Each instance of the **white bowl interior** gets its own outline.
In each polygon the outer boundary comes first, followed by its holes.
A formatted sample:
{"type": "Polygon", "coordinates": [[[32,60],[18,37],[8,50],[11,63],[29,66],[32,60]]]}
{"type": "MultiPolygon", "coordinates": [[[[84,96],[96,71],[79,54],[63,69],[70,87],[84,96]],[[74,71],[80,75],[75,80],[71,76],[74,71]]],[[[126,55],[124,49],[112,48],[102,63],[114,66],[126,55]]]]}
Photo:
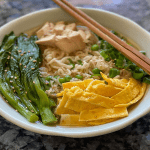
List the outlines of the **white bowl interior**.
{"type": "MultiPolygon", "coordinates": [[[[148,88],[143,100],[132,106],[129,109],[129,116],[114,122],[102,125],[97,126],[85,127],[72,127],[50,126],[45,126],[40,123],[32,123],[28,122],[25,118],[18,113],[10,106],[4,101],[2,97],[0,97],[0,115],[7,119],[9,121],[21,127],[34,132],[42,134],[62,136],[71,137],[90,137],[110,133],[125,127],[144,115],[148,113],[150,109],[149,100],[150,102],[150,93],[148,88]]],[[[148,57],[150,57],[150,53],[149,49],[150,45],[150,34],[138,25],[130,20],[116,14],[101,10],[91,9],[81,9],[86,13],[104,26],[119,32],[139,45],[141,49],[146,51],[148,57]]],[[[5,34],[6,36],[10,31],[14,31],[16,35],[17,35],[30,29],[38,26],[48,21],[54,22],[63,20],[71,22],[76,21],[75,19],[61,9],[57,8],[58,9],[48,9],[32,13],[15,20],[5,25],[0,28],[0,44],[5,34]]]]}

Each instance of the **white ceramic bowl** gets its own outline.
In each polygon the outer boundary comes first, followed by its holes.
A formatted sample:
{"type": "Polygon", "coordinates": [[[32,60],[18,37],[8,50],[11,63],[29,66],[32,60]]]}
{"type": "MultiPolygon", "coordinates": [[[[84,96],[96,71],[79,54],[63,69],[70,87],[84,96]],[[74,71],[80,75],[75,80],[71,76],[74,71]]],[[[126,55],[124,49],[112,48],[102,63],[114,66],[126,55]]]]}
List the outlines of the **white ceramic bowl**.
{"type": "MultiPolygon", "coordinates": [[[[42,134],[61,136],[72,137],[79,137],[77,138],[86,137],[90,137],[94,136],[101,135],[113,132],[123,128],[129,125],[141,117],[145,115],[149,112],[150,108],[150,93],[149,87],[142,101],[129,108],[129,116],[114,122],[102,125],[97,126],[85,127],[73,127],[49,126],[45,126],[42,124],[37,124],[28,122],[25,118],[18,113],[10,106],[0,97],[0,115],[7,119],[9,121],[21,127],[30,131],[42,134]]],[[[80,9],[82,10],[94,19],[106,27],[113,29],[121,33],[125,36],[132,40],[139,45],[141,49],[146,51],[147,54],[150,58],[150,50],[149,52],[150,44],[150,35],[148,32],[132,21],[126,18],[111,12],[101,10],[91,9],[80,9]]],[[[5,34],[7,34],[11,31],[14,31],[17,35],[20,33],[40,25],[48,21],[54,22],[62,20],[67,21],[74,21],[76,20],[62,10],[58,8],[56,9],[48,9],[31,13],[8,23],[0,28],[0,44],[5,34]]]]}

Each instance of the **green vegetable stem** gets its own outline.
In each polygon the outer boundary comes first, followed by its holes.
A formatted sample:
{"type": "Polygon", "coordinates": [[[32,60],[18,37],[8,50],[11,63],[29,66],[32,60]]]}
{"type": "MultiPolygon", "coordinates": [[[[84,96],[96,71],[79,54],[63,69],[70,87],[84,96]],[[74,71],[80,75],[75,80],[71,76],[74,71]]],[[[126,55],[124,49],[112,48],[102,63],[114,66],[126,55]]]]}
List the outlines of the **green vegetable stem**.
{"type": "MultiPolygon", "coordinates": [[[[140,68],[135,64],[128,59],[116,49],[110,44],[104,40],[102,39],[99,41],[101,42],[100,47],[100,52],[101,56],[106,60],[104,61],[113,61],[115,65],[116,68],[115,69],[111,69],[109,75],[109,77],[113,78],[114,77],[119,74],[119,69],[125,69],[131,72],[132,73],[132,77],[142,82],[144,82],[148,84],[150,84],[149,79],[150,79],[150,75],[149,75],[140,68]]],[[[118,34],[114,31],[112,30],[111,32],[116,35],[118,36],[118,34]]],[[[146,55],[146,52],[144,51],[139,51],[143,54],[146,55]]],[[[124,40],[126,40],[122,37],[121,39],[124,40]]]]}
{"type": "MultiPolygon", "coordinates": [[[[22,34],[18,37],[15,36],[13,32],[11,32],[11,33],[5,36],[3,40],[2,44],[0,47],[0,91],[4,97],[5,97],[9,104],[13,107],[29,121],[31,122],[35,122],[39,119],[38,114],[42,120],[43,124],[52,124],[57,122],[57,118],[54,115],[51,109],[52,107],[56,106],[54,103],[53,99],[49,98],[44,91],[48,89],[51,86],[49,82],[44,79],[40,77],[39,68],[39,64],[41,61],[40,55],[40,51],[39,47],[34,43],[37,39],[37,37],[32,35],[29,39],[26,35],[22,34]]],[[[50,81],[50,78],[47,79],[50,81]]]]}
{"type": "Polygon", "coordinates": [[[93,74],[100,74],[100,70],[97,68],[95,68],[92,70],[93,74]]]}
{"type": "MultiPolygon", "coordinates": [[[[39,71],[39,62],[41,62],[40,55],[40,51],[39,47],[35,44],[35,42],[37,39],[37,37],[36,36],[32,36],[29,38],[28,38],[24,35],[20,35],[18,39],[18,48],[22,51],[19,54],[20,57],[19,64],[22,64],[20,68],[21,74],[21,81],[23,81],[27,94],[31,101],[36,105],[39,110],[40,115],[43,123],[46,124],[51,124],[57,122],[57,120],[53,113],[52,114],[51,108],[53,105],[53,101],[50,100],[42,88],[42,85],[44,84],[40,84],[40,80],[42,82],[39,71]],[[30,87],[31,89],[31,90],[29,89],[30,87]]],[[[45,88],[47,87],[43,86],[45,90],[45,88]]]]}
{"type": "Polygon", "coordinates": [[[94,51],[98,51],[99,49],[99,45],[95,44],[93,46],[92,44],[91,50],[94,51]]]}
{"type": "Polygon", "coordinates": [[[116,76],[120,74],[120,70],[119,70],[115,68],[111,68],[109,72],[109,76],[110,78],[114,78],[116,76]]]}
{"type": "Polygon", "coordinates": [[[26,117],[28,121],[33,122],[37,121],[38,120],[38,116],[27,109],[24,105],[20,100],[20,99],[17,94],[16,94],[12,88],[12,86],[10,86],[11,80],[6,77],[6,73],[3,73],[9,71],[8,69],[10,68],[9,60],[12,49],[13,49],[16,42],[17,37],[11,31],[11,33],[5,36],[3,40],[2,44],[0,48],[0,91],[5,98],[12,107],[21,114],[25,117],[26,117]]]}
{"type": "Polygon", "coordinates": [[[83,76],[79,75],[76,75],[75,78],[79,79],[83,79],[83,76]]]}

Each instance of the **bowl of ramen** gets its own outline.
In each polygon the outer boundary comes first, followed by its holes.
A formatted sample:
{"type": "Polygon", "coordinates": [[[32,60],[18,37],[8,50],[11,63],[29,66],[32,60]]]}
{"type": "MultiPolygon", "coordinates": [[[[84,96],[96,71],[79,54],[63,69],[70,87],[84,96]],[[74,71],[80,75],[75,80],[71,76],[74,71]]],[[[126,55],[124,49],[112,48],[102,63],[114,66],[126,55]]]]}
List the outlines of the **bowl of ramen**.
{"type": "MultiPolygon", "coordinates": [[[[8,23],[0,28],[0,80],[0,89],[1,93],[0,102],[0,115],[9,121],[27,130],[42,134],[71,137],[90,137],[114,132],[127,126],[148,113],[150,108],[149,103],[149,92],[150,76],[135,64],[124,56],[111,45],[68,14],[59,8],[43,10],[31,13],[8,23]]],[[[111,12],[100,10],[79,8],[124,41],[149,57],[150,37],[149,33],[131,20],[111,12]]]]}

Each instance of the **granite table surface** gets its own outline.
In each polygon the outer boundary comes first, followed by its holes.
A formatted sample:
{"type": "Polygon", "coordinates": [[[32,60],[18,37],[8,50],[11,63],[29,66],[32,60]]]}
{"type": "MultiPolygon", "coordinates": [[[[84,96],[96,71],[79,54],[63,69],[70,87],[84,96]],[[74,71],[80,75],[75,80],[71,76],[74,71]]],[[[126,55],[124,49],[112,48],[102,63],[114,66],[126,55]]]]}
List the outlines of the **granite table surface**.
{"type": "MultiPolygon", "coordinates": [[[[132,124],[121,130],[108,134],[95,137],[85,138],[72,138],[44,135],[31,132],[21,128],[9,122],[0,116],[0,150],[150,150],[150,113],[149,113],[132,124]]],[[[148,31],[150,31],[150,0],[81,0],[67,0],[74,5],[86,8],[92,8],[108,10],[124,16],[133,20],[144,28],[148,31]]],[[[0,0],[0,26],[1,26],[19,17],[34,11],[49,8],[59,7],[50,0],[0,0]]]]}

